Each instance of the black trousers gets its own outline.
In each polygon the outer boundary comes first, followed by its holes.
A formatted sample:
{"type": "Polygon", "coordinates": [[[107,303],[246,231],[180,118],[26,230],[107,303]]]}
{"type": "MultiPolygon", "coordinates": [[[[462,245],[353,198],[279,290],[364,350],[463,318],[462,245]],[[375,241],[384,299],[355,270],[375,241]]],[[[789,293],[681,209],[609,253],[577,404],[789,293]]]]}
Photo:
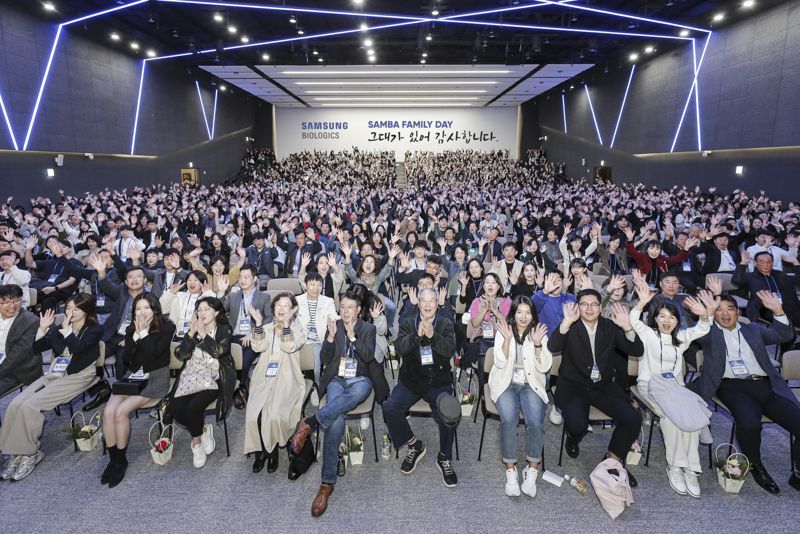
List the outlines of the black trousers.
{"type": "Polygon", "coordinates": [[[206,408],[219,397],[219,390],[204,390],[192,394],[171,399],[168,408],[171,414],[176,421],[187,427],[190,433],[193,438],[199,437],[203,434],[203,430],[206,408]]]}
{"type": "MultiPolygon", "coordinates": [[[[742,451],[752,463],[761,463],[760,444],[761,446],[762,414],[793,434],[795,441],[800,435],[800,408],[797,404],[773,391],[769,380],[735,379],[723,379],[717,392],[717,396],[730,410],[736,424],[736,439],[742,451]]],[[[796,465],[800,465],[800,447],[795,447],[794,453],[796,465]]]]}
{"type": "Polygon", "coordinates": [[[609,445],[608,450],[624,462],[628,451],[640,432],[642,422],[640,413],[632,407],[622,387],[617,383],[609,382],[597,387],[589,388],[570,385],[561,380],[555,394],[555,404],[561,410],[567,434],[580,441],[587,433],[590,405],[594,406],[612,418],[616,423],[609,445]]]}
{"type": "Polygon", "coordinates": [[[40,306],[43,311],[48,309],[55,308],[60,304],[66,301],[74,292],[74,288],[72,286],[66,289],[57,289],[53,292],[49,294],[44,293],[41,289],[37,291],[37,300],[40,306]]]}

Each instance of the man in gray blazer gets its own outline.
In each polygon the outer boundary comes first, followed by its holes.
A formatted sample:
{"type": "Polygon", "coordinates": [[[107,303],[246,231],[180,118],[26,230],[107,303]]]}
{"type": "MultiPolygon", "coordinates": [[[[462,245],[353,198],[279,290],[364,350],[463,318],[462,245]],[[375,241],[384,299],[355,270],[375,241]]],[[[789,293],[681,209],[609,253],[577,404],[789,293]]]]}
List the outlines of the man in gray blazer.
{"type": "Polygon", "coordinates": [[[16,285],[9,284],[0,287],[0,395],[23,385],[28,385],[35,381],[42,376],[42,358],[40,354],[33,351],[33,344],[39,324],[39,318],[33,313],[22,310],[22,289],[16,285]]]}
{"type": "MultiPolygon", "coordinates": [[[[142,265],[147,280],[152,286],[150,290],[157,298],[161,297],[165,291],[178,282],[185,282],[189,272],[180,267],[180,254],[177,249],[171,248],[164,251],[163,258],[164,268],[154,269],[149,269],[142,265]]],[[[132,249],[130,257],[131,261],[134,266],[141,266],[141,251],[132,249]]],[[[120,277],[124,280],[124,274],[125,270],[121,269],[120,277]]]]}
{"type": "MultiPolygon", "coordinates": [[[[758,324],[738,324],[738,306],[731,296],[723,294],[710,332],[698,341],[703,350],[704,360],[700,378],[689,387],[709,402],[715,394],[731,413],[736,424],[736,438],[744,454],[748,457],[754,480],[769,493],[779,494],[779,488],[762,464],[760,451],[761,439],[761,419],[764,415],[793,434],[795,441],[800,437],[800,404],[768,356],[766,346],[784,343],[794,337],[794,331],[783,310],[781,301],[769,291],[760,291],[756,294],[764,306],[773,313],[773,323],[769,328],[758,324]]],[[[790,485],[800,492],[800,474],[796,469],[788,480],[790,485]]],[[[800,470],[800,448],[796,444],[793,451],[795,468],[800,470]]]]}
{"type": "Polygon", "coordinates": [[[231,291],[224,300],[225,311],[227,312],[233,335],[232,342],[242,346],[242,372],[239,389],[234,393],[234,406],[238,409],[244,408],[246,404],[249,370],[258,355],[250,347],[252,327],[250,311],[251,307],[259,311],[262,317],[262,324],[267,324],[273,320],[273,316],[270,296],[258,290],[258,281],[256,268],[251,265],[245,265],[240,270],[238,285],[240,291],[231,291]]]}

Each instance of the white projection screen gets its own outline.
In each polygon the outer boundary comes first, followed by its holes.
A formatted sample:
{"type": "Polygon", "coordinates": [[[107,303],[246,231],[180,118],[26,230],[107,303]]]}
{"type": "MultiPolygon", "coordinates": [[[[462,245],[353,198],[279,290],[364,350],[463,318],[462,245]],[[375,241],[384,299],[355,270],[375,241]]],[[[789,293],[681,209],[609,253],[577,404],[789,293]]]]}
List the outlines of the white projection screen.
{"type": "Polygon", "coordinates": [[[275,107],[274,136],[276,157],[281,160],[293,153],[305,151],[330,151],[351,150],[354,146],[361,150],[394,150],[396,159],[402,162],[406,151],[428,151],[439,152],[447,150],[468,149],[485,151],[492,150],[508,150],[511,157],[518,159],[518,107],[496,107],[475,109],[463,108],[366,108],[308,109],[275,107]]]}

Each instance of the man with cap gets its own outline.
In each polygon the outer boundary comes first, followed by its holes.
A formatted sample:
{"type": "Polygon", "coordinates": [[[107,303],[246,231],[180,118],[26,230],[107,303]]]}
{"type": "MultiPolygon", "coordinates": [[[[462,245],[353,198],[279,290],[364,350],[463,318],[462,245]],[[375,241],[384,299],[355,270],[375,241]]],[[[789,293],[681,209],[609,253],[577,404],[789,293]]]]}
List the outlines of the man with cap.
{"type": "Polygon", "coordinates": [[[253,243],[245,249],[246,258],[246,263],[255,266],[259,282],[259,289],[265,289],[269,280],[275,276],[274,269],[274,257],[278,254],[265,246],[265,236],[263,232],[256,232],[253,236],[253,243]]]}
{"type": "Polygon", "coordinates": [[[455,352],[456,341],[452,321],[437,313],[438,305],[438,295],[434,289],[424,289],[418,294],[419,312],[400,320],[399,333],[395,343],[396,353],[402,361],[398,382],[383,407],[383,416],[393,442],[397,447],[408,446],[408,453],[401,466],[401,472],[406,475],[412,473],[426,452],[425,444],[415,436],[406,417],[407,412],[419,399],[423,399],[430,405],[432,416],[439,428],[439,450],[436,462],[446,487],[457,486],[457,477],[452,467],[452,449],[456,427],[460,418],[460,407],[453,395],[451,359],[455,352]]]}

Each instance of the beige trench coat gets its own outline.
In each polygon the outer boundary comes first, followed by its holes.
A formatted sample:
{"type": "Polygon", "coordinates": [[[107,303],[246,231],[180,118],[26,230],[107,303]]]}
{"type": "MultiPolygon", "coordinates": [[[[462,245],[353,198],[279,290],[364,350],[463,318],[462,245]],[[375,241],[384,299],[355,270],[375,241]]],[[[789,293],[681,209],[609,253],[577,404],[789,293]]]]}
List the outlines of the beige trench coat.
{"type": "Polygon", "coordinates": [[[260,340],[253,340],[251,347],[260,357],[251,377],[246,413],[244,454],[261,450],[261,442],[258,430],[258,417],[261,416],[261,437],[268,451],[276,445],[285,445],[293,433],[300,418],[305,391],[305,385],[299,363],[299,351],[305,342],[305,335],[299,322],[295,320],[291,326],[293,341],[289,343],[282,342],[279,335],[275,339],[273,323],[265,324],[265,337],[260,340]],[[266,377],[269,362],[279,362],[277,376],[266,377]]]}

